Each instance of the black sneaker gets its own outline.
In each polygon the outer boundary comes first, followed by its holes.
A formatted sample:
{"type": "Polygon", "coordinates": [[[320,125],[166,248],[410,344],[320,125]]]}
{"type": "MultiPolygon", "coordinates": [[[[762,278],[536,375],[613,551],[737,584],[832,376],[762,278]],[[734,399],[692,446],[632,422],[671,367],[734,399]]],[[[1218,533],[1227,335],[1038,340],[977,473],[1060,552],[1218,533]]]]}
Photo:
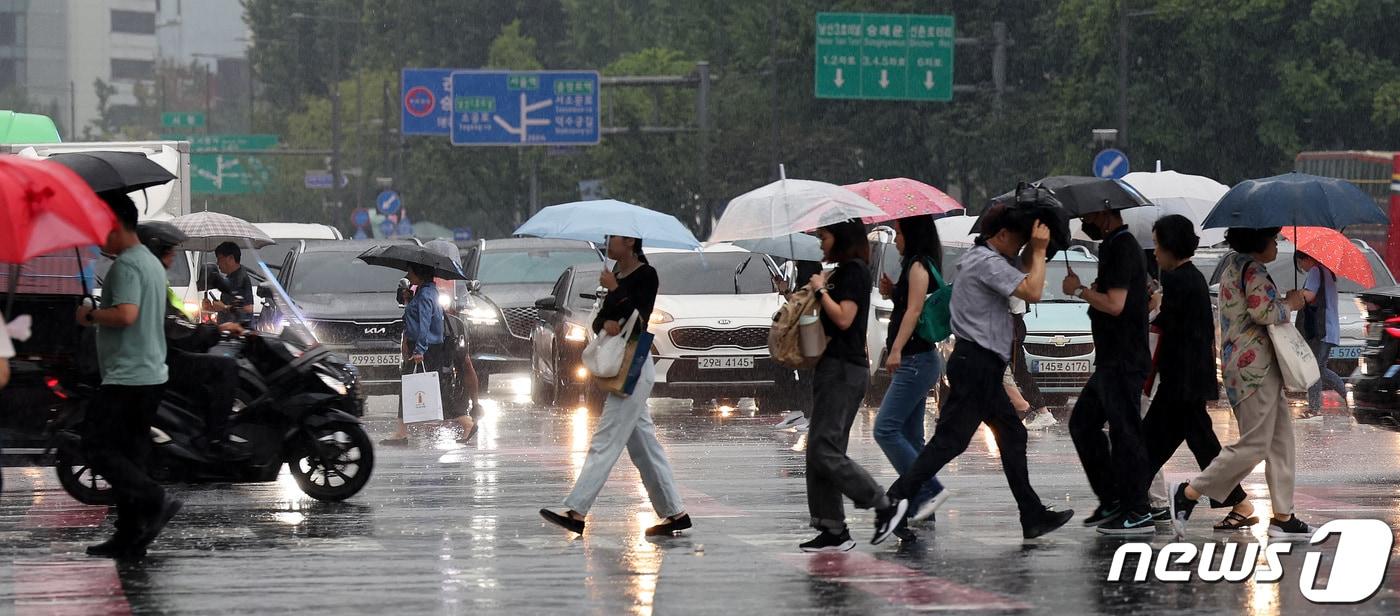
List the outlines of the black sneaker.
{"type": "Polygon", "coordinates": [[[844,530],[838,534],[822,532],[815,538],[799,545],[800,551],[811,553],[834,552],[844,552],[853,549],[856,544],[850,535],[848,530],[844,530]]]}
{"type": "Polygon", "coordinates": [[[538,511],[545,520],[574,533],[581,535],[584,533],[585,525],[585,521],[576,519],[566,514],[562,514],[556,513],[547,509],[542,509],[538,511]]]}
{"type": "Polygon", "coordinates": [[[1150,510],[1153,522],[1170,522],[1172,518],[1170,508],[1168,507],[1152,507],[1150,510]]]}
{"type": "Polygon", "coordinates": [[[1156,532],[1152,512],[1138,512],[1126,511],[1096,527],[1098,533],[1109,535],[1129,535],[1152,534],[1156,532]]]}
{"type": "Polygon", "coordinates": [[[888,507],[876,509],[875,531],[871,541],[871,545],[878,545],[887,539],[904,520],[908,509],[908,499],[893,499],[888,507]]]}
{"type": "Polygon", "coordinates": [[[681,533],[680,531],[692,528],[692,523],[687,513],[675,519],[650,527],[645,530],[645,536],[668,536],[681,533]]]}
{"type": "Polygon", "coordinates": [[[1093,527],[1098,526],[1118,516],[1122,506],[1116,502],[1112,503],[1102,503],[1095,509],[1091,515],[1082,520],[1081,524],[1086,527],[1093,527]]]}
{"type": "Polygon", "coordinates": [[[128,555],[143,554],[148,546],[152,543],[163,529],[175,515],[179,512],[183,505],[183,502],[168,495],[163,496],[162,504],[157,514],[148,521],[146,525],[134,539],[128,551],[128,555]]]}
{"type": "Polygon", "coordinates": [[[918,541],[918,534],[909,526],[909,518],[906,518],[895,528],[894,535],[901,543],[911,543],[918,541]]]}
{"type": "Polygon", "coordinates": [[[1308,537],[1312,534],[1313,530],[1310,526],[1298,519],[1295,515],[1291,515],[1289,519],[1281,522],[1275,518],[1271,518],[1269,525],[1268,534],[1271,538],[1291,538],[1308,537]]]}
{"type": "Polygon", "coordinates": [[[110,538],[107,541],[87,547],[85,553],[90,556],[112,558],[120,558],[125,556],[132,546],[134,538],[129,533],[125,533],[119,530],[110,538]]]}
{"type": "Polygon", "coordinates": [[[1185,525],[1198,501],[1187,498],[1185,491],[1188,482],[1177,482],[1171,491],[1172,497],[1170,504],[1171,519],[1175,535],[1179,540],[1185,536],[1185,525]]]}
{"type": "Polygon", "coordinates": [[[1056,511],[1050,508],[1046,508],[1030,517],[1022,516],[1021,521],[1023,529],[1023,537],[1027,539],[1035,538],[1056,530],[1071,520],[1074,513],[1071,508],[1064,511],[1056,511]]]}

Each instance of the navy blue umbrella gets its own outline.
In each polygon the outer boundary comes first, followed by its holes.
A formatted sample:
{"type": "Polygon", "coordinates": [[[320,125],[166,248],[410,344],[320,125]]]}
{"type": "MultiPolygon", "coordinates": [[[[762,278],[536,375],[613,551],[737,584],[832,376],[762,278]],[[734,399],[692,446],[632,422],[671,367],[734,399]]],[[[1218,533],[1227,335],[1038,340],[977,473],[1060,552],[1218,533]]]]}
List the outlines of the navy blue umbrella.
{"type": "Polygon", "coordinates": [[[1261,228],[1296,226],[1325,227],[1340,230],[1353,224],[1384,224],[1389,220],[1374,199],[1348,181],[1294,172],[1272,177],[1241,182],[1224,195],[1202,222],[1202,228],[1261,228]]]}

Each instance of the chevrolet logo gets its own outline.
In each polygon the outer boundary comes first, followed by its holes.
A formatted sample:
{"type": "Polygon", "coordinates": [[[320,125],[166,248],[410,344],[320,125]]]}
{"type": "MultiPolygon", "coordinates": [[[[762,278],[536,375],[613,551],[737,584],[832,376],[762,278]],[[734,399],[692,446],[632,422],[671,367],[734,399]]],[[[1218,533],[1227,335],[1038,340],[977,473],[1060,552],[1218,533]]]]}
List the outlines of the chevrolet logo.
{"type": "Polygon", "coordinates": [[[364,328],[364,334],[369,335],[378,335],[387,333],[387,327],[380,326],[382,327],[368,327],[364,328]]]}
{"type": "Polygon", "coordinates": [[[1053,345],[1057,347],[1065,347],[1069,342],[1069,338],[1065,336],[1061,335],[1055,335],[1049,340],[1053,345]]]}

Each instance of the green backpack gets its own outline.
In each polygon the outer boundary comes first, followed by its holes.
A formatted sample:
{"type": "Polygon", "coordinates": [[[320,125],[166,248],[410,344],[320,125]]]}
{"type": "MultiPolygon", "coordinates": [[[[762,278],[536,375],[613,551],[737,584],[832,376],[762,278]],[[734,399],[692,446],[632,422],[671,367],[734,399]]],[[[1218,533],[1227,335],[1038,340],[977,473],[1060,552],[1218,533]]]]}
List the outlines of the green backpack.
{"type": "Polygon", "coordinates": [[[926,298],[918,321],[915,328],[915,334],[925,340],[935,344],[947,339],[952,333],[951,328],[951,311],[950,307],[952,292],[952,285],[944,282],[938,269],[933,263],[931,259],[924,259],[924,265],[928,270],[937,286],[926,298]]]}

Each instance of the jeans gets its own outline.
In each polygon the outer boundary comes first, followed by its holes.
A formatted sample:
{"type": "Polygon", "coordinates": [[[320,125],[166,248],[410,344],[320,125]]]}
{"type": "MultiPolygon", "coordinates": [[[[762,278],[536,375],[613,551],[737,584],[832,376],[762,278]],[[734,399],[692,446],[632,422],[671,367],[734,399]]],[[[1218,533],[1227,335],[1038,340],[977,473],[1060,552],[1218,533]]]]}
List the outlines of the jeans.
{"type": "Polygon", "coordinates": [[[593,504],[625,447],[638,471],[656,514],[664,519],[684,512],[684,507],[665,453],[655,435],[655,427],[647,407],[647,401],[655,381],[654,366],[649,360],[644,366],[633,394],[625,398],[609,393],[603,411],[590,442],[589,449],[575,486],[564,502],[565,507],[585,515],[593,504]]]}
{"type": "Polygon", "coordinates": [[[822,358],[816,367],[814,375],[814,403],[809,426],[806,454],[806,484],[811,525],[826,532],[838,533],[846,529],[843,496],[851,499],[858,508],[883,507],[888,502],[880,485],[858,464],[847,456],[849,434],[864,397],[870,379],[867,367],[837,359],[822,358]]]}
{"type": "MultiPolygon", "coordinates": [[[[924,445],[924,420],[928,394],[937,384],[942,372],[942,357],[936,349],[926,352],[902,357],[900,365],[894,373],[878,412],[874,428],[874,438],[896,471],[901,474],[908,471],[924,445]]],[[[920,504],[942,491],[943,487],[936,477],[926,482],[915,501],[920,504]]]]}
{"type": "Polygon", "coordinates": [[[1046,508],[1030,485],[1026,452],[1027,431],[1013,408],[1002,383],[1002,376],[1008,364],[1000,355],[967,340],[958,340],[948,363],[950,392],[940,411],[933,437],[922,450],[912,466],[890,488],[888,493],[891,498],[908,498],[913,496],[950,461],[962,453],[975,435],[979,424],[986,423],[992,431],[1001,454],[1003,470],[1024,521],[1043,513],[1046,508]]]}
{"type": "Polygon", "coordinates": [[[1072,412],[1068,428],[1091,487],[1102,504],[1121,502],[1130,512],[1148,512],[1147,485],[1152,478],[1142,435],[1141,397],[1146,374],[1109,368],[1098,368],[1090,378],[1072,412]],[[1106,422],[1110,430],[1107,438],[1102,431],[1106,422]]]}
{"type": "Polygon", "coordinates": [[[1336,391],[1345,401],[1346,397],[1346,389],[1344,380],[1337,374],[1329,368],[1327,364],[1331,349],[1336,345],[1319,340],[1311,340],[1309,345],[1317,360],[1320,374],[1319,380],[1310,387],[1307,393],[1307,399],[1310,411],[1317,412],[1321,410],[1321,396],[1324,390],[1336,391]]]}
{"type": "Polygon", "coordinates": [[[150,428],[166,385],[136,386],[102,385],[86,414],[83,426],[84,453],[93,471],[102,476],[111,486],[117,507],[116,529],[120,534],[133,535],[140,532],[146,519],[158,512],[164,500],[164,489],[150,477],[146,469],[152,443],[150,428]]]}

